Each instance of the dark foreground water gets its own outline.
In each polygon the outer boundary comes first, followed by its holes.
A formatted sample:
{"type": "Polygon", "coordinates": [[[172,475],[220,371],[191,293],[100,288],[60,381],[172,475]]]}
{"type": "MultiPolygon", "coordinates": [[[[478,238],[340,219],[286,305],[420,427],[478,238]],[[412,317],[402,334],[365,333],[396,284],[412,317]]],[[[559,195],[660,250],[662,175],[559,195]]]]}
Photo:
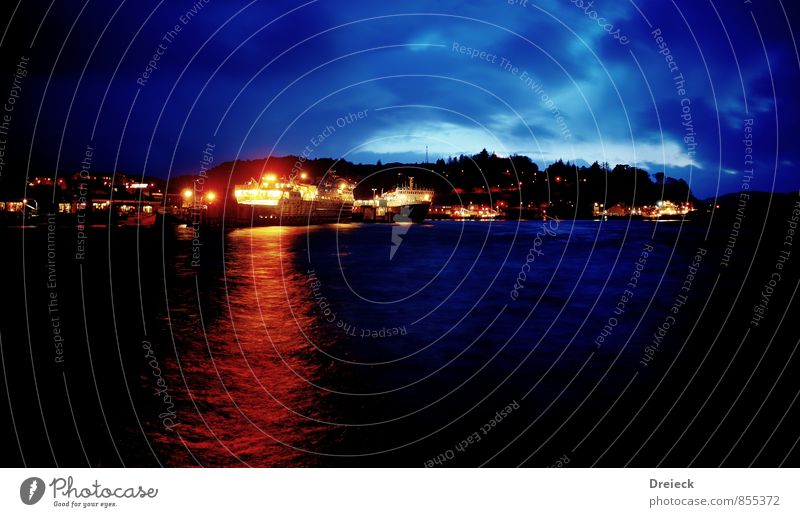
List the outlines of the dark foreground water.
{"type": "Polygon", "coordinates": [[[50,236],[47,228],[3,229],[2,403],[7,409],[4,465],[254,466],[337,465],[551,466],[758,465],[796,464],[797,328],[797,267],[789,260],[757,325],[752,322],[764,286],[772,277],[787,227],[778,220],[743,232],[724,262],[731,223],[678,223],[569,221],[477,223],[443,222],[411,226],[359,225],[249,229],[193,235],[191,229],[167,227],[145,232],[92,229],[80,244],[74,229],[60,227],[50,236]]]}

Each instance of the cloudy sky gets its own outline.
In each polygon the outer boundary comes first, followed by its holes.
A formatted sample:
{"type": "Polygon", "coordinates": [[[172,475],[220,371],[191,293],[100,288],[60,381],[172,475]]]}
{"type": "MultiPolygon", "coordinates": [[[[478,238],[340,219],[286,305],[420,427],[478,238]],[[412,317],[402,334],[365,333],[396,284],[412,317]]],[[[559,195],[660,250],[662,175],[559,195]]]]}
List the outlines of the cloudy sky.
{"type": "Polygon", "coordinates": [[[753,157],[751,185],[760,190],[794,191],[800,187],[798,133],[800,61],[791,31],[800,25],[796,9],[789,1],[641,0],[403,1],[200,1],[185,0],[121,2],[56,0],[5,5],[6,27],[1,45],[4,83],[11,91],[19,59],[27,58],[27,76],[17,80],[18,95],[8,133],[10,145],[5,157],[13,170],[49,174],[77,169],[88,144],[95,149],[92,168],[166,177],[196,171],[208,144],[213,144],[215,161],[304,153],[311,157],[343,157],[356,162],[424,159],[426,146],[432,159],[487,149],[501,155],[528,154],[542,166],[557,159],[588,162],[628,163],[687,179],[700,197],[739,190],[753,157]]]}

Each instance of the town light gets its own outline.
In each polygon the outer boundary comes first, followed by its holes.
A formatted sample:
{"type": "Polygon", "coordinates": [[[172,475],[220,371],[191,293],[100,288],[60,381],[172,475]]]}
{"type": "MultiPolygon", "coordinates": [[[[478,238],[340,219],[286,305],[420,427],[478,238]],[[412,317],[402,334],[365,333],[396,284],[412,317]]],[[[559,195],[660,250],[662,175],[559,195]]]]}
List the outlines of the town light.
{"type": "Polygon", "coordinates": [[[183,192],[183,196],[188,199],[192,197],[193,195],[193,193],[191,189],[185,189],[183,192]]]}
{"type": "Polygon", "coordinates": [[[308,174],[305,172],[301,172],[300,175],[300,179],[302,180],[306,180],[308,178],[308,174]]]}
{"type": "Polygon", "coordinates": [[[212,202],[216,199],[216,195],[214,192],[210,192],[206,194],[206,197],[207,201],[212,202]]]}
{"type": "Polygon", "coordinates": [[[268,182],[274,182],[276,179],[276,175],[273,173],[267,173],[264,178],[268,182]]]}

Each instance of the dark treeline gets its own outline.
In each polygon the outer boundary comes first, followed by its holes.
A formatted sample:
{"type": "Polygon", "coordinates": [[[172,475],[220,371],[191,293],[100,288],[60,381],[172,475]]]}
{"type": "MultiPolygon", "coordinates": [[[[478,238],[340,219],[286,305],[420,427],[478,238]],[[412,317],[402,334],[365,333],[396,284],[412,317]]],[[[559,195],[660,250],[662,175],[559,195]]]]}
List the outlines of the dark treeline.
{"type": "Polygon", "coordinates": [[[583,216],[590,213],[595,202],[611,206],[616,204],[635,205],[651,205],[660,200],[679,202],[697,202],[685,180],[666,177],[662,171],[652,174],[643,169],[623,164],[612,166],[596,162],[586,167],[559,160],[542,169],[527,156],[519,155],[501,157],[484,150],[472,156],[463,155],[438,160],[434,163],[396,163],[356,164],[343,160],[329,159],[301,160],[293,156],[275,157],[259,160],[226,162],[209,171],[208,177],[212,187],[224,192],[228,187],[271,172],[284,176],[302,170],[317,182],[332,171],[338,176],[357,182],[356,198],[370,198],[373,188],[379,193],[408,182],[412,176],[416,185],[436,189],[438,204],[454,204],[471,202],[493,204],[502,201],[511,207],[522,205],[550,206],[554,211],[583,216]]]}
{"type": "MultiPolygon", "coordinates": [[[[643,169],[623,164],[612,166],[595,162],[589,166],[581,166],[559,160],[542,169],[527,156],[519,155],[500,157],[484,150],[476,154],[440,159],[433,163],[392,163],[360,164],[329,158],[306,160],[293,156],[224,162],[202,173],[204,190],[232,197],[234,186],[271,172],[283,177],[305,172],[308,181],[318,182],[332,173],[357,183],[355,198],[363,199],[370,198],[373,192],[380,193],[409,182],[412,177],[417,186],[435,189],[437,204],[461,204],[474,203],[508,207],[547,207],[550,213],[581,217],[590,215],[595,202],[610,207],[619,203],[629,206],[651,205],[660,200],[679,202],[696,202],[685,180],[667,177],[661,172],[650,174],[643,169]]],[[[65,175],[54,188],[52,181],[40,184],[29,178],[29,182],[3,182],[0,186],[0,196],[9,200],[25,196],[38,199],[41,207],[46,210],[55,202],[66,200],[82,185],[88,190],[88,197],[100,199],[132,197],[139,194],[124,191],[124,183],[143,179],[133,174],[110,174],[93,173],[92,180],[80,179],[77,174],[65,175]]],[[[173,195],[191,187],[198,175],[172,177],[168,180],[149,177],[144,180],[173,195]]]]}

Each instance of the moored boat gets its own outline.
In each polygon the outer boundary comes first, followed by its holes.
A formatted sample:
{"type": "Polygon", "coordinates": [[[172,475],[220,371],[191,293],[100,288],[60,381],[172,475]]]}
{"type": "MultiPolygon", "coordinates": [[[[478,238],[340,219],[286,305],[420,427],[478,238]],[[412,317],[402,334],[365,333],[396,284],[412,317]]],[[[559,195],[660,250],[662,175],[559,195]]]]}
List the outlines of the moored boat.
{"type": "Polygon", "coordinates": [[[229,224],[241,226],[293,225],[324,223],[329,222],[349,222],[351,218],[354,186],[348,181],[330,174],[318,184],[305,183],[293,178],[286,180],[280,179],[275,174],[269,173],[262,176],[260,181],[252,180],[246,184],[236,185],[234,189],[235,202],[229,209],[233,211],[226,218],[229,224]]]}
{"type": "Polygon", "coordinates": [[[424,221],[427,216],[433,200],[434,193],[432,189],[415,187],[413,177],[409,177],[409,181],[407,185],[400,186],[371,200],[355,200],[353,207],[353,220],[362,220],[366,222],[411,222],[420,223],[424,221]]]}

